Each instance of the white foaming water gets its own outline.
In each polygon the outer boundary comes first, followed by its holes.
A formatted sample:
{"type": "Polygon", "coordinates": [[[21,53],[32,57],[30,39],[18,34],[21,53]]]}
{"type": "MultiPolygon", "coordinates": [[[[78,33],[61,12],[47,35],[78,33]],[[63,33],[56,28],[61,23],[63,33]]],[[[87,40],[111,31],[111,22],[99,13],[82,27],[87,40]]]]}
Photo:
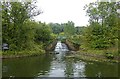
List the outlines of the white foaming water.
{"type": "Polygon", "coordinates": [[[58,41],[55,48],[55,51],[58,52],[64,51],[68,51],[68,50],[67,46],[63,43],[60,42],[62,41],[58,41]]]}

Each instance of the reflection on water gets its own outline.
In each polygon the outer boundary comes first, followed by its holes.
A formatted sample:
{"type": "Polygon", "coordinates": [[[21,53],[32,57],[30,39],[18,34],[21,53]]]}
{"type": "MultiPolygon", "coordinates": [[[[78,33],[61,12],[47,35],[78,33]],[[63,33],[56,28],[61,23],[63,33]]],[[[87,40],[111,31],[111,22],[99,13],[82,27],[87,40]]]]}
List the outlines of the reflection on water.
{"type": "Polygon", "coordinates": [[[19,77],[117,77],[118,75],[118,65],[116,64],[110,63],[106,63],[90,62],[80,60],[70,59],[65,59],[65,55],[69,55],[70,52],[62,51],[56,51],[60,53],[59,54],[55,54],[56,50],[55,52],[51,52],[54,54],[48,54],[35,57],[20,58],[8,59],[4,59],[2,64],[3,66],[3,77],[8,77],[12,76],[19,77]]]}
{"type": "Polygon", "coordinates": [[[44,55],[37,57],[20,58],[14,59],[7,59],[3,60],[3,77],[8,77],[12,76],[19,77],[98,77],[96,76],[105,77],[117,77],[118,73],[118,71],[117,64],[110,64],[102,63],[92,62],[88,62],[80,60],[66,59],[64,59],[64,55],[59,55],[63,53],[58,53],[60,54],[44,55]],[[62,56],[61,57],[61,58],[58,57],[62,56]]]}
{"type": "Polygon", "coordinates": [[[38,57],[34,57],[22,58],[11,59],[7,59],[3,60],[2,64],[3,66],[3,74],[1,75],[6,76],[10,76],[25,77],[30,77],[34,76],[38,73],[42,73],[40,74],[43,75],[47,72],[48,72],[48,71],[50,68],[50,63],[52,59],[52,57],[43,55],[43,56],[38,57]]]}
{"type": "Polygon", "coordinates": [[[49,58],[47,54],[47,56],[33,57],[26,58],[14,59],[6,60],[8,59],[3,60],[3,76],[6,77],[12,76],[21,77],[34,77],[32,76],[41,77],[47,77],[45,76],[50,77],[69,77],[74,76],[78,77],[78,76],[82,77],[86,76],[84,74],[85,66],[85,62],[79,61],[74,62],[72,59],[72,61],[70,60],[64,60],[64,58],[62,58],[62,55],[59,55],[63,53],[61,53],[59,54],[53,55],[48,55],[50,56],[49,58]],[[60,60],[59,56],[61,56],[61,58],[60,60]]]}

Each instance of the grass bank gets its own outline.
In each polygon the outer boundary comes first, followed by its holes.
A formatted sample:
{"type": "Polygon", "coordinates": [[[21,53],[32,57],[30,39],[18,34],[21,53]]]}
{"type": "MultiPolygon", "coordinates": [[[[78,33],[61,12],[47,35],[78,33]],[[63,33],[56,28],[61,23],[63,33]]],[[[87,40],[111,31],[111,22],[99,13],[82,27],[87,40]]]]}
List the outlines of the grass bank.
{"type": "MultiPolygon", "coordinates": [[[[24,45],[24,48],[20,49],[21,48],[16,49],[12,49],[12,47],[9,47],[9,50],[6,50],[0,51],[0,58],[4,58],[2,59],[7,58],[18,58],[23,57],[36,56],[40,55],[45,53],[44,44],[42,43],[31,43],[31,45],[25,47],[24,45]]],[[[22,46],[21,45],[21,47],[22,47],[22,46]]]]}
{"type": "Polygon", "coordinates": [[[111,62],[116,63],[120,63],[120,55],[118,55],[118,51],[116,49],[110,48],[112,49],[102,50],[91,50],[93,49],[86,50],[82,50],[82,49],[78,51],[75,53],[71,54],[71,55],[66,57],[66,58],[70,58],[79,59],[90,61],[104,62],[111,62]]]}
{"type": "Polygon", "coordinates": [[[40,55],[45,53],[45,50],[27,50],[15,51],[11,51],[7,50],[9,51],[1,51],[0,54],[0,58],[4,58],[2,59],[9,58],[18,58],[23,57],[36,56],[40,55]]]}

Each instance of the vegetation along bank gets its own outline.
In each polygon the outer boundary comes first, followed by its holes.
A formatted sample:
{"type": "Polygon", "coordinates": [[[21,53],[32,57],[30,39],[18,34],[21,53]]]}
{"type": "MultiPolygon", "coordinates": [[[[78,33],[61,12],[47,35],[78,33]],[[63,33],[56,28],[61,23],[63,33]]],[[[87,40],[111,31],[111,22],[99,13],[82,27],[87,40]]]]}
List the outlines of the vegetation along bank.
{"type": "Polygon", "coordinates": [[[46,24],[39,21],[34,21],[32,18],[40,14],[44,13],[44,12],[37,10],[37,6],[35,9],[35,3],[33,2],[29,3],[19,2],[9,2],[7,3],[3,2],[2,5],[2,43],[4,44],[8,44],[9,49],[5,50],[3,49],[2,55],[5,57],[10,56],[8,57],[21,56],[34,56],[44,54],[46,49],[51,49],[48,46],[56,40],[59,40],[66,43],[71,49],[77,51],[74,55],[78,58],[82,58],[88,60],[100,60],[104,61],[105,60],[118,62],[120,58],[119,46],[118,45],[120,44],[119,40],[119,36],[118,32],[120,31],[120,18],[117,16],[120,16],[120,14],[116,12],[119,6],[120,8],[119,2],[111,2],[113,3],[107,2],[97,2],[91,3],[85,6],[84,9],[86,12],[87,16],[89,16],[89,25],[85,26],[75,26],[74,22],[70,21],[66,23],[50,23],[46,24]]]}

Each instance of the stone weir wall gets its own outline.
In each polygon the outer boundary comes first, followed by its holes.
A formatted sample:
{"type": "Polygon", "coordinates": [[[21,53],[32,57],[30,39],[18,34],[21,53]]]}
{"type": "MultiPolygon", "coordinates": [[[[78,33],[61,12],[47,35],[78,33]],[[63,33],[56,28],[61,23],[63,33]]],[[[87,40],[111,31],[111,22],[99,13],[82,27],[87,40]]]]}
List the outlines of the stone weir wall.
{"type": "Polygon", "coordinates": [[[53,42],[48,45],[45,49],[47,51],[53,51],[54,50],[57,43],[57,40],[54,40],[53,42]]]}
{"type": "Polygon", "coordinates": [[[67,40],[64,42],[66,44],[69,50],[75,51],[79,50],[74,46],[75,45],[67,40]]]}
{"type": "MultiPolygon", "coordinates": [[[[62,43],[65,43],[67,46],[69,50],[73,51],[77,51],[77,48],[73,45],[75,44],[73,44],[67,40],[66,40],[62,43]]],[[[57,40],[54,41],[46,47],[46,51],[53,51],[54,50],[57,43],[57,40]]]]}

